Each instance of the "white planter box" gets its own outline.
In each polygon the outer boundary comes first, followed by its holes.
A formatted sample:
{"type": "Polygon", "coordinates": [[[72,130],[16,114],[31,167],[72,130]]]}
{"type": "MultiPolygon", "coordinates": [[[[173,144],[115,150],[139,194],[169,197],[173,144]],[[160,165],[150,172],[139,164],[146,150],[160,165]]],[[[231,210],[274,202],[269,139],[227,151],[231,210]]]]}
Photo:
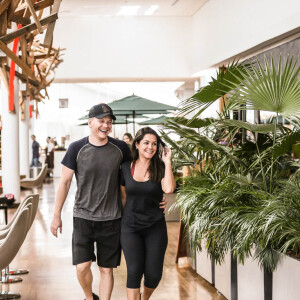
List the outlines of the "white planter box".
{"type": "Polygon", "coordinates": [[[281,300],[285,299],[292,300],[300,300],[300,285],[299,281],[300,275],[300,262],[297,260],[285,255],[282,255],[282,258],[273,274],[273,300],[281,300]]]}
{"type": "MultiPolygon", "coordinates": [[[[258,264],[258,261],[253,259],[254,258],[250,257],[245,259],[244,265],[238,264],[237,274],[238,294],[238,300],[264,300],[264,273],[258,264]]],[[[280,298],[282,300],[285,298],[280,298]]]]}
{"type": "Polygon", "coordinates": [[[226,254],[224,263],[222,265],[216,264],[215,265],[215,288],[228,299],[231,299],[231,255],[230,251],[226,254]]]}
{"type": "Polygon", "coordinates": [[[186,241],[187,253],[187,258],[188,262],[194,271],[195,269],[196,271],[196,256],[194,252],[192,250],[190,246],[189,241],[186,241]]]}
{"type": "Polygon", "coordinates": [[[209,256],[205,247],[205,242],[203,239],[201,243],[202,249],[202,251],[196,251],[196,271],[199,275],[210,283],[212,284],[213,283],[212,272],[212,261],[209,256]]]}

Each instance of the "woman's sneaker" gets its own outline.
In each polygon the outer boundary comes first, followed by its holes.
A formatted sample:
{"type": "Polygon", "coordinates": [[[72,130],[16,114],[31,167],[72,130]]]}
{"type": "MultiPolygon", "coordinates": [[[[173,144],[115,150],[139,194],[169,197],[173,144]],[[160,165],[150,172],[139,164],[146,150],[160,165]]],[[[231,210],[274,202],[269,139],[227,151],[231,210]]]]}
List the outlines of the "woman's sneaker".
{"type": "MultiPolygon", "coordinates": [[[[99,296],[97,296],[97,295],[93,293],[93,300],[99,300],[99,296]]],[[[84,298],[84,300],[85,300],[85,299],[84,298]]]]}
{"type": "Polygon", "coordinates": [[[93,293],[93,300],[99,300],[99,296],[97,296],[97,295],[93,293]]]}

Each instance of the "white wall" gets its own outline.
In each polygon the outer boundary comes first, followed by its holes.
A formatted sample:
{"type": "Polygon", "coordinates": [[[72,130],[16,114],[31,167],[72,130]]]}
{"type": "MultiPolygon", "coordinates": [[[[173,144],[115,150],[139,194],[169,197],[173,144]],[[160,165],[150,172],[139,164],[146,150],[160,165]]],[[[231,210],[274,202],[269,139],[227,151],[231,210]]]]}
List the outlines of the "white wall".
{"type": "MultiPolygon", "coordinates": [[[[54,38],[54,46],[66,47],[64,61],[58,68],[56,72],[56,79],[68,79],[81,78],[85,80],[99,78],[122,78],[127,81],[133,78],[140,78],[147,82],[146,78],[171,78],[188,77],[217,63],[276,36],[300,26],[300,0],[210,0],[192,17],[106,17],[88,16],[74,17],[60,16],[56,24],[54,38]]],[[[150,88],[141,85],[139,90],[129,82],[125,82],[119,92],[113,93],[115,86],[107,84],[108,91],[99,93],[96,85],[64,84],[53,85],[49,88],[50,102],[40,106],[41,119],[37,120],[36,125],[32,133],[36,134],[42,145],[47,135],[57,137],[58,143],[60,137],[69,134],[72,139],[76,139],[88,133],[88,128],[74,126],[76,120],[95,103],[111,101],[133,93],[154,100],[177,106],[173,92],[180,84],[171,86],[166,83],[166,89],[164,93],[158,85],[149,83],[150,88]],[[58,109],[58,98],[70,98],[68,110],[58,109]]],[[[125,130],[125,126],[118,126],[115,133],[120,139],[125,130]]],[[[212,107],[209,114],[216,114],[217,107],[212,107]]]]}
{"type": "Polygon", "coordinates": [[[192,74],[202,70],[265,41],[300,26],[300,0],[294,0],[210,0],[194,15],[193,20],[193,63],[192,74]]]}
{"type": "Polygon", "coordinates": [[[189,62],[191,55],[191,36],[190,32],[192,19],[188,17],[102,17],[92,16],[70,17],[63,16],[58,19],[55,27],[54,40],[54,46],[58,45],[63,48],[67,48],[63,63],[59,67],[56,73],[56,78],[109,78],[166,77],[189,76],[189,62]]]}
{"type": "Polygon", "coordinates": [[[88,126],[78,126],[80,123],[79,118],[86,114],[89,109],[94,105],[105,100],[100,98],[98,93],[92,90],[84,87],[79,84],[52,84],[48,91],[50,100],[45,100],[45,104],[39,103],[39,111],[40,115],[38,119],[34,121],[34,128],[32,131],[36,136],[38,141],[42,147],[45,147],[47,136],[56,137],[58,144],[61,145],[61,137],[69,135],[73,141],[88,135],[88,126]],[[69,104],[68,108],[59,108],[59,98],[69,98],[69,104]]]}
{"type": "Polygon", "coordinates": [[[56,79],[93,78],[164,78],[187,77],[267,40],[300,26],[300,0],[210,0],[192,17],[109,17],[87,16],[75,17],[60,15],[55,27],[54,40],[54,45],[68,48],[65,52],[64,61],[59,67],[56,75],[56,79]]]}

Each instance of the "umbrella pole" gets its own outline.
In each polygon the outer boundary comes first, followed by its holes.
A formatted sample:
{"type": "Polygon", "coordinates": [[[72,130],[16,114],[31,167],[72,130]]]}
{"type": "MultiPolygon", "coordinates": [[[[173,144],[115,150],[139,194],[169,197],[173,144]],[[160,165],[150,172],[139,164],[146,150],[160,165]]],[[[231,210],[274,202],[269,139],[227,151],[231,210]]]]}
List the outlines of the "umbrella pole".
{"type": "Polygon", "coordinates": [[[127,121],[128,115],[126,115],[125,118],[126,128],[126,132],[128,132],[128,119],[127,121]]]}
{"type": "Polygon", "coordinates": [[[133,133],[135,137],[135,118],[136,114],[134,109],[133,114],[133,133]]]}

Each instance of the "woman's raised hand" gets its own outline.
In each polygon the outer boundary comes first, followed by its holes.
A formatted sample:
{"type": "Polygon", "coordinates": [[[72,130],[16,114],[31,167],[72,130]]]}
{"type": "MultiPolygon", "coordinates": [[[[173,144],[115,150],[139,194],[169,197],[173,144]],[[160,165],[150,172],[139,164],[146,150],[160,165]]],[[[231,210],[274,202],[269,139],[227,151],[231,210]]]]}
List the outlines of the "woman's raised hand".
{"type": "Polygon", "coordinates": [[[165,146],[163,150],[162,157],[163,162],[166,163],[166,162],[170,162],[172,153],[171,149],[165,146]]]}

